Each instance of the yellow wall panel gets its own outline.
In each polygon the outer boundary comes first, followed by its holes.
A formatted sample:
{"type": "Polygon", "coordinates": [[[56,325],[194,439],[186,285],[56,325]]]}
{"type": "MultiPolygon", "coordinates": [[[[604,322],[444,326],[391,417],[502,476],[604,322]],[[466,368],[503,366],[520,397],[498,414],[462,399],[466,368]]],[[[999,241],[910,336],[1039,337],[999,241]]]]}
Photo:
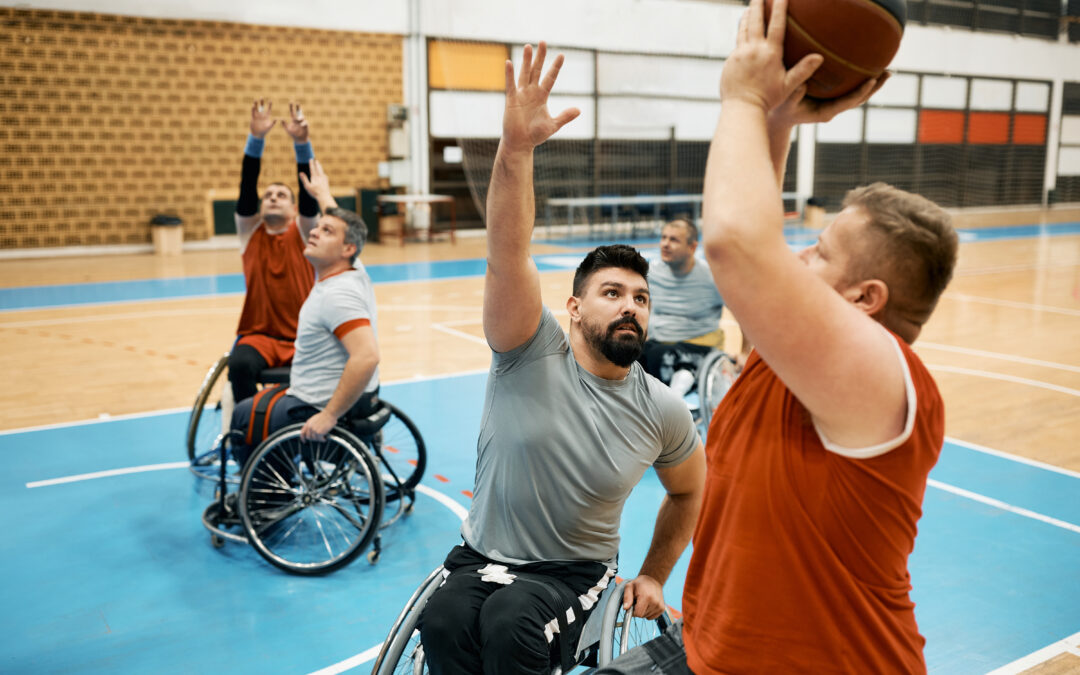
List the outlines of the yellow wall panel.
{"type": "Polygon", "coordinates": [[[506,45],[480,43],[454,42],[433,40],[428,43],[428,74],[430,89],[457,89],[481,91],[503,91],[505,87],[504,65],[509,56],[506,45]]]}

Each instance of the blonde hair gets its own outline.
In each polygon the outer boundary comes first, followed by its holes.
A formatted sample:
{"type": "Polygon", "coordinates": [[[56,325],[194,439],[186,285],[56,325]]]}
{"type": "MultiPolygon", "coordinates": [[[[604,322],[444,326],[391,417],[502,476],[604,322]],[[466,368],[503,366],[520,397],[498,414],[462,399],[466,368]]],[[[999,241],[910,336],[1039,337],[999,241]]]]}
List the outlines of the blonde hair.
{"type": "Polygon", "coordinates": [[[878,182],[848,191],[842,206],[860,209],[868,220],[868,229],[874,236],[869,237],[860,260],[848,273],[861,279],[880,278],[889,288],[888,300],[881,319],[885,326],[910,343],[928,319],[952,277],[957,257],[958,239],[949,214],[930,199],[878,182]]]}

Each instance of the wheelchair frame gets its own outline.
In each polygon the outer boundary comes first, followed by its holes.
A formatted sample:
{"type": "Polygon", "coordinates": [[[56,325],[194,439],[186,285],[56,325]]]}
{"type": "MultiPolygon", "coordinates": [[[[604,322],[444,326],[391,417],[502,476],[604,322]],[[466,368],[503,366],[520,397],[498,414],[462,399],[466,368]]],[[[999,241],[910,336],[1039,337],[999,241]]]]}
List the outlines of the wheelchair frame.
{"type": "MultiPolygon", "coordinates": [[[[621,607],[626,581],[609,585],[601,594],[596,607],[586,622],[574,652],[576,665],[594,664],[599,668],[632,648],[662,634],[674,621],[667,610],[656,621],[631,616],[621,607]]],[[[372,675],[394,675],[401,672],[419,675],[427,672],[422,646],[419,641],[418,621],[428,600],[441,585],[443,578],[443,567],[439,566],[431,572],[413,593],[391,628],[372,669],[372,675]],[[408,670],[400,670],[400,666],[406,666],[408,670]]],[[[561,667],[556,666],[551,675],[562,675],[561,667]]]]}

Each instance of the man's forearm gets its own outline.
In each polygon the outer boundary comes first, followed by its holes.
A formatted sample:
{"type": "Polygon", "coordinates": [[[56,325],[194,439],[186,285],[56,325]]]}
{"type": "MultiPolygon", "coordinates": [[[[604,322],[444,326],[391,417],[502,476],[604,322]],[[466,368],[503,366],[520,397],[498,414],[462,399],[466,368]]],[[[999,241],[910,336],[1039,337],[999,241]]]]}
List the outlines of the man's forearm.
{"type": "Polygon", "coordinates": [[[791,146],[792,126],[770,120],[768,124],[768,129],[770,156],[773,166],[778,188],[783,192],[783,183],[787,165],[787,161],[791,146]]]}
{"type": "Polygon", "coordinates": [[[258,181],[261,165],[261,156],[264,144],[263,139],[249,135],[245,148],[245,152],[243,158],[240,191],[236,206],[236,213],[242,217],[250,217],[257,214],[259,207],[258,181]]]}
{"type": "Polygon", "coordinates": [[[665,583],[671,571],[692,537],[700,508],[702,496],[698,493],[679,495],[666,495],[659,510],[650,547],[639,573],[655,579],[661,584],[665,583]]]}
{"type": "MultiPolygon", "coordinates": [[[[308,218],[312,218],[318,215],[320,208],[320,203],[305,189],[302,181],[299,181],[298,208],[299,215],[308,218]]],[[[294,143],[294,153],[296,158],[298,174],[303,174],[310,178],[310,162],[314,159],[313,150],[310,142],[304,143],[294,143]]]]}
{"type": "Polygon", "coordinates": [[[338,385],[324,411],[339,419],[358,401],[372,377],[378,364],[378,359],[363,357],[350,357],[347,361],[338,385]]]}
{"type": "Polygon", "coordinates": [[[533,150],[509,150],[501,142],[494,163],[487,201],[488,244],[489,264],[493,255],[527,255],[535,216],[535,202],[533,184],[533,150]]]}

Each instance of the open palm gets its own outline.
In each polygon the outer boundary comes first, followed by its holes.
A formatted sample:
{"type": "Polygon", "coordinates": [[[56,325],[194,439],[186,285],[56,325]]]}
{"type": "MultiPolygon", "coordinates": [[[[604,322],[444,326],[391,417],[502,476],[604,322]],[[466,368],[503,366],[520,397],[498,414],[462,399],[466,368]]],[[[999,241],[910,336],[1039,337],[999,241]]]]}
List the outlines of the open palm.
{"type": "Polygon", "coordinates": [[[521,69],[516,84],[513,63],[506,61],[506,103],[503,122],[503,142],[512,148],[531,149],[543,143],[562,127],[580,114],[578,108],[569,108],[553,118],[547,108],[547,101],[564,60],[561,54],[557,56],[547,73],[541,78],[546,52],[546,43],[540,42],[534,59],[531,45],[525,45],[521,69]]]}
{"type": "Polygon", "coordinates": [[[261,99],[253,101],[251,116],[250,130],[253,135],[259,138],[263,138],[272,128],[276,122],[273,118],[271,112],[272,106],[272,102],[261,99]]]}

